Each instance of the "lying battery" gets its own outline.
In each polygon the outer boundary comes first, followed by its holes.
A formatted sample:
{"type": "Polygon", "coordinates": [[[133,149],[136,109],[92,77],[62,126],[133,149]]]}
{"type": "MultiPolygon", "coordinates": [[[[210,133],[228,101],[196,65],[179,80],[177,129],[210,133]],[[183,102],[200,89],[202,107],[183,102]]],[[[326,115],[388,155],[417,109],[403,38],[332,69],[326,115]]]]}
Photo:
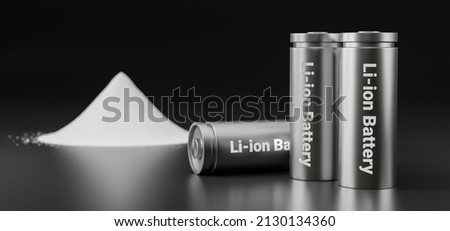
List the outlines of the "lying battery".
{"type": "Polygon", "coordinates": [[[191,127],[189,132],[188,149],[188,155],[192,171],[196,174],[206,174],[247,171],[268,171],[288,169],[289,165],[289,152],[290,148],[289,127],[289,123],[285,122],[238,122],[194,123],[191,127]]]}

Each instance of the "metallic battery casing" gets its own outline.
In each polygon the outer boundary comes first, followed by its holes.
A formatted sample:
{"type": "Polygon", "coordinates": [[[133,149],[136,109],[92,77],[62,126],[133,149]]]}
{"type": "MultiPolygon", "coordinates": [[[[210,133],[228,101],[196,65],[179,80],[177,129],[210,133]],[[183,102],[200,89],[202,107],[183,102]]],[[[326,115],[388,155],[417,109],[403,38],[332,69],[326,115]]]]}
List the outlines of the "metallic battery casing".
{"type": "Polygon", "coordinates": [[[339,122],[339,177],[341,186],[362,189],[375,189],[390,188],[396,186],[397,119],[397,50],[396,46],[397,38],[397,33],[385,33],[366,31],[368,32],[343,33],[339,36],[343,46],[339,50],[339,94],[346,97],[340,106],[340,110],[346,119],[339,122]]]}
{"type": "Polygon", "coordinates": [[[337,175],[337,157],[335,151],[335,129],[336,125],[333,121],[333,89],[335,82],[335,66],[338,34],[327,33],[323,32],[310,32],[308,33],[301,33],[291,34],[290,63],[290,91],[291,99],[290,116],[291,124],[290,129],[292,144],[290,159],[290,177],[295,179],[304,180],[335,180],[337,175]]]}
{"type": "Polygon", "coordinates": [[[192,171],[196,174],[201,174],[230,173],[246,171],[266,171],[288,169],[290,143],[289,132],[289,124],[286,122],[267,122],[237,122],[195,123],[190,127],[188,145],[188,156],[192,171]]]}

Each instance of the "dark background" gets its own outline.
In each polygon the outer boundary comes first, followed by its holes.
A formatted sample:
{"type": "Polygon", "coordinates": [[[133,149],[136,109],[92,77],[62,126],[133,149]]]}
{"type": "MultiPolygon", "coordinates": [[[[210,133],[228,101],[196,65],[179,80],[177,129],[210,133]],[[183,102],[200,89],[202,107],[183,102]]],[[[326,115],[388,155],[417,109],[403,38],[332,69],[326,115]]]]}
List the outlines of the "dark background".
{"type": "MultiPolygon", "coordinates": [[[[450,202],[440,200],[450,194],[448,141],[450,128],[447,86],[450,60],[450,33],[446,31],[450,18],[447,7],[440,3],[429,1],[248,1],[127,1],[120,2],[104,1],[13,1],[1,0],[0,5],[0,106],[0,130],[3,141],[1,164],[10,168],[1,172],[0,183],[10,191],[1,190],[0,209],[152,209],[152,207],[72,207],[63,197],[48,207],[33,202],[48,196],[57,182],[46,180],[46,174],[53,175],[52,168],[36,181],[53,186],[43,190],[39,185],[15,187],[10,178],[24,166],[31,167],[33,162],[49,162],[34,156],[30,159],[24,151],[15,149],[4,138],[8,134],[19,134],[25,131],[41,130],[47,132],[59,129],[76,117],[106,85],[117,72],[125,71],[143,92],[157,98],[168,95],[177,87],[184,89],[195,87],[198,95],[205,96],[213,94],[224,98],[233,95],[261,95],[264,88],[271,87],[273,95],[284,96],[289,94],[289,34],[293,32],[321,31],[336,32],[367,30],[399,32],[399,185],[400,195],[415,201],[410,207],[408,199],[403,199],[402,206],[395,209],[427,209],[450,210],[450,202]],[[35,190],[37,197],[32,199],[24,193],[20,199],[14,196],[22,189],[35,190]],[[28,197],[29,205],[18,203],[28,197]],[[423,197],[430,201],[420,201],[423,197]]],[[[17,179],[32,181],[26,173],[17,179]]],[[[188,128],[189,123],[180,125],[188,128]]]]}
{"type": "MultiPolygon", "coordinates": [[[[71,100],[81,102],[70,105],[79,111],[89,103],[118,71],[125,71],[146,94],[156,96],[167,95],[178,85],[185,89],[195,86],[199,95],[213,94],[225,97],[232,95],[261,94],[262,90],[270,85],[275,95],[288,95],[289,69],[289,34],[293,32],[321,31],[338,32],[365,30],[394,31],[399,33],[399,112],[420,110],[420,105],[428,104],[441,105],[447,101],[446,87],[447,69],[450,59],[450,34],[445,29],[450,18],[446,7],[434,1],[410,1],[406,3],[395,1],[250,1],[223,2],[209,1],[59,1],[52,2],[38,1],[14,1],[2,0],[0,4],[0,64],[2,80],[1,102],[18,102],[42,99],[47,103],[69,106],[59,101],[71,100]]],[[[442,112],[444,107],[427,107],[426,111],[442,112]]]]}

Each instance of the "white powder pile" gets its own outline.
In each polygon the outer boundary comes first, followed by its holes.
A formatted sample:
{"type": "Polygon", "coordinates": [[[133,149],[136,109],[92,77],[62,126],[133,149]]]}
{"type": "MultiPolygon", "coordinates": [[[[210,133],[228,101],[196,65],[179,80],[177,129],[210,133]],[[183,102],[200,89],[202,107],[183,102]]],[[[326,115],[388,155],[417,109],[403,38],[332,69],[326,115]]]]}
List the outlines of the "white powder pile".
{"type": "Polygon", "coordinates": [[[42,135],[37,139],[43,143],[56,145],[77,146],[149,146],[164,145],[183,144],[187,143],[187,131],[183,129],[165,117],[137,87],[125,73],[121,72],[115,76],[105,88],[83,112],[73,121],[61,129],[53,133],[42,135]],[[124,110],[125,89],[129,89],[129,97],[142,99],[144,107],[140,108],[138,103],[128,100],[129,110],[124,110]],[[109,109],[105,109],[103,104],[105,99],[109,97],[116,97],[114,101],[107,104],[116,109],[116,113],[109,109]],[[104,122],[101,118],[112,118],[118,115],[120,109],[120,119],[115,122],[104,122]],[[149,120],[149,112],[155,118],[164,118],[163,122],[149,120]],[[129,121],[125,122],[125,113],[129,114],[129,121]],[[144,110],[144,115],[142,121],[142,110],[144,110]]]}

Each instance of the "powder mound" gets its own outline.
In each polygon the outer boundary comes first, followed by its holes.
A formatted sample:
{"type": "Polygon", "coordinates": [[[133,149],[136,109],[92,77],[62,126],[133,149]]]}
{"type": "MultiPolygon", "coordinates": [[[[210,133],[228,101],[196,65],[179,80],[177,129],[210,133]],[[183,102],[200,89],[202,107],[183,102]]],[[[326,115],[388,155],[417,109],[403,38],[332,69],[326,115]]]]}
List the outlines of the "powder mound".
{"type": "Polygon", "coordinates": [[[162,145],[185,144],[187,141],[187,131],[177,125],[165,117],[141,91],[136,86],[128,76],[124,73],[120,71],[86,109],[75,119],[70,123],[56,132],[43,135],[38,138],[39,142],[55,145],[74,146],[142,146],[153,146],[162,145]],[[116,122],[105,122],[101,120],[107,118],[115,118],[116,122]],[[109,102],[107,107],[104,106],[104,101],[109,102]],[[127,102],[123,99],[127,96],[127,102]],[[130,117],[125,119],[126,114],[130,117]],[[142,103],[135,102],[142,100],[142,103]],[[104,100],[108,98],[113,100],[104,100]],[[157,122],[154,118],[158,118],[157,122]]]}

